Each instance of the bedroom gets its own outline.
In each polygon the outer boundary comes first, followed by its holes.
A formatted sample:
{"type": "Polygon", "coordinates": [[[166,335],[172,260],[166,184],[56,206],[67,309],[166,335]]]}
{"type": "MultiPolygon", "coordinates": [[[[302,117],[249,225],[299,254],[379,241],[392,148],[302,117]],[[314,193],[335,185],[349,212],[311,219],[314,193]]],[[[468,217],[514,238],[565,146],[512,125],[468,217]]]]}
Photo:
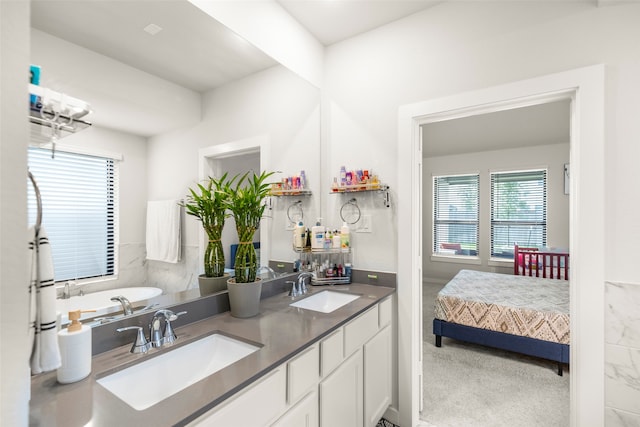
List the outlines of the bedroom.
{"type": "MultiPolygon", "coordinates": [[[[466,415],[471,414],[495,425],[517,422],[521,425],[534,425],[541,420],[557,420],[558,424],[568,424],[569,376],[556,377],[552,362],[444,338],[443,348],[435,348],[432,323],[434,315],[434,302],[437,292],[462,269],[513,274],[513,245],[501,258],[496,244],[495,256],[491,257],[491,172],[507,172],[546,169],[546,237],[544,247],[569,248],[569,198],[564,192],[564,165],[569,162],[569,102],[565,100],[536,106],[423,125],[422,131],[424,167],[423,180],[423,286],[424,390],[422,419],[435,425],[447,425],[467,419],[466,415]],[[466,176],[479,174],[479,221],[475,240],[464,233],[450,238],[452,242],[462,242],[463,251],[441,249],[452,228],[440,229],[434,245],[433,209],[434,203],[434,177],[466,176]],[[468,410],[455,414],[446,409],[447,402],[459,400],[468,395],[465,406],[468,410]],[[534,405],[526,405],[519,381],[536,389],[534,405]],[[482,386],[490,378],[493,386],[482,386]],[[479,389],[483,390],[484,396],[479,396],[479,389]],[[445,395],[446,399],[436,398],[445,395]]],[[[527,241],[521,234],[518,240],[523,244],[538,243],[527,234],[527,241]]]]}

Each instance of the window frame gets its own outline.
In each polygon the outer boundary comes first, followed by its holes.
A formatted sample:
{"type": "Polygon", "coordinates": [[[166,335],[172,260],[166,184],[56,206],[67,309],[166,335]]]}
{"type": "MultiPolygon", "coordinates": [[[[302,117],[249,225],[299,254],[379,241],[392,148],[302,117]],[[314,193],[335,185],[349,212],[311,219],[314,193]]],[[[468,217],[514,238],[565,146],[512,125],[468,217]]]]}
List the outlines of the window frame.
{"type": "MultiPolygon", "coordinates": [[[[73,282],[77,284],[84,284],[118,279],[119,269],[119,190],[120,162],[123,158],[120,154],[94,150],[89,150],[79,147],[67,146],[65,147],[56,147],[54,162],[62,156],[74,156],[93,157],[105,162],[105,179],[107,192],[104,196],[106,204],[104,223],[108,229],[104,231],[107,240],[104,248],[106,257],[103,271],[93,275],[81,275],[81,277],[55,277],[55,282],[58,286],[67,282],[73,282]]],[[[31,150],[39,150],[39,156],[53,155],[48,146],[29,145],[28,162],[30,171],[32,171],[40,189],[43,194],[42,200],[43,218],[42,226],[48,230],[46,216],[47,211],[46,192],[48,177],[42,171],[38,172],[36,168],[29,159],[31,150]]],[[[30,225],[35,223],[35,215],[33,208],[35,204],[33,192],[33,188],[29,183],[28,204],[28,212],[30,225]]],[[[49,238],[53,232],[48,231],[49,238]]],[[[54,274],[56,272],[54,260],[54,274]]],[[[83,197],[80,193],[77,197],[83,197]]]]}
{"type": "MultiPolygon", "coordinates": [[[[481,203],[480,198],[480,172],[467,173],[445,174],[432,175],[432,201],[431,260],[436,261],[473,264],[480,264],[481,261],[479,257],[480,251],[480,207],[481,203]],[[460,179],[475,178],[475,205],[476,203],[475,219],[442,219],[438,217],[439,212],[438,207],[440,198],[438,180],[443,179],[460,179]],[[440,242],[438,235],[438,227],[442,225],[475,225],[475,249],[470,249],[473,253],[446,253],[437,250],[440,242]]],[[[466,242],[452,242],[464,244],[466,242]]]]}
{"type": "Polygon", "coordinates": [[[499,170],[489,171],[489,187],[490,195],[489,218],[489,242],[490,262],[513,262],[514,257],[513,248],[516,243],[522,246],[534,246],[545,247],[547,243],[548,221],[548,179],[549,173],[547,167],[537,167],[528,169],[499,170]],[[540,212],[543,218],[539,219],[532,218],[511,220],[501,219],[495,219],[496,214],[494,201],[495,195],[495,176],[504,175],[504,176],[511,175],[513,176],[522,175],[524,179],[528,174],[531,178],[513,182],[524,182],[534,180],[536,174],[541,175],[542,183],[541,199],[542,205],[540,212]],[[541,227],[540,236],[541,241],[532,243],[530,240],[519,242],[516,236],[513,242],[507,242],[510,252],[502,252],[508,255],[501,255],[495,252],[496,241],[495,232],[496,226],[528,226],[541,227]]]}

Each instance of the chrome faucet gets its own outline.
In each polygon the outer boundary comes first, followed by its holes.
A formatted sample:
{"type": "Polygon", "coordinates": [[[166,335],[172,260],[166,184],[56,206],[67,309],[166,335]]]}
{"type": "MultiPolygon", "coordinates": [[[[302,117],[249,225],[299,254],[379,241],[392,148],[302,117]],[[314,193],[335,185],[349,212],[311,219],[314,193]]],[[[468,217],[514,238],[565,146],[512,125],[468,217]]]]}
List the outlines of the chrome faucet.
{"type": "Polygon", "coordinates": [[[149,326],[149,340],[152,346],[157,348],[161,347],[165,344],[171,344],[178,338],[174,332],[170,322],[176,320],[181,315],[186,314],[186,311],[175,313],[170,310],[162,309],[164,310],[158,310],[153,316],[149,326]],[[164,319],[165,323],[164,329],[161,328],[161,319],[164,319]]]}
{"type": "Polygon", "coordinates": [[[62,299],[70,299],[71,295],[71,292],[70,287],[76,283],[69,281],[67,281],[66,283],[65,281],[64,288],[62,294],[62,299]]]}
{"type": "Polygon", "coordinates": [[[309,272],[303,272],[298,275],[297,282],[297,288],[296,286],[296,282],[292,282],[292,290],[290,294],[293,297],[306,294],[307,293],[307,289],[305,281],[306,277],[307,278],[313,277],[313,273],[309,272]]]}
{"type": "Polygon", "coordinates": [[[151,348],[151,344],[147,341],[142,327],[138,326],[130,326],[116,329],[117,332],[122,332],[128,330],[137,330],[136,338],[131,348],[130,352],[135,354],[142,353],[147,353],[151,348]]]}
{"type": "Polygon", "coordinates": [[[109,299],[114,302],[119,302],[122,306],[123,312],[125,316],[133,314],[133,310],[132,306],[130,302],[126,297],[122,295],[118,295],[111,298],[109,299]]]}
{"type": "Polygon", "coordinates": [[[315,275],[314,274],[310,272],[301,272],[298,277],[298,281],[299,287],[301,294],[306,294],[307,292],[307,288],[305,283],[305,279],[307,278],[311,278],[315,275]]]}

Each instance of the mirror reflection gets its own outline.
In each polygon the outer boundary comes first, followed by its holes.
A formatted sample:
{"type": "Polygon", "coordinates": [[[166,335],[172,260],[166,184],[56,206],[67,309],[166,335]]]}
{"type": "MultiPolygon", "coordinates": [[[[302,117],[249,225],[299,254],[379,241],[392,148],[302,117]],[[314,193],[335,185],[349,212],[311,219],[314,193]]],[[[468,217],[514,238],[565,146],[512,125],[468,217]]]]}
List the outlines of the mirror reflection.
{"type": "MultiPolygon", "coordinates": [[[[32,1],[31,63],[41,67],[40,85],[90,103],[93,112],[86,118],[93,126],[58,140],[57,151],[112,159],[117,170],[115,208],[112,242],[112,265],[91,276],[68,276],[58,281],[60,310],[96,308],[103,310],[83,317],[95,317],[99,324],[123,313],[127,307],[118,296],[125,296],[134,313],[200,297],[197,280],[203,269],[204,231],[197,220],[180,212],[177,234],[179,255],[164,260],[148,259],[149,247],[148,202],[185,200],[188,189],[209,176],[253,170],[275,171],[274,182],[304,172],[311,196],[272,196],[259,232],[261,264],[266,266],[269,260],[290,261],[295,257],[291,247],[292,222],[286,213],[291,204],[299,202],[305,220],[320,216],[320,99],[319,90],[186,1],[155,2],[151,8],[148,1],[116,2],[32,1]],[[87,296],[107,290],[108,307],[88,301],[87,296]],[[133,288],[157,288],[163,295],[149,297],[144,292],[126,297],[133,288]],[[225,156],[211,147],[241,147],[225,156]],[[241,148],[248,141],[259,141],[250,149],[241,148]]],[[[69,220],[66,214],[55,212],[44,194],[43,225],[47,227],[55,255],[55,227],[48,227],[54,216],[69,220]]],[[[224,228],[223,245],[229,270],[235,232],[231,220],[224,228]]],[[[34,125],[31,145],[48,148],[51,133],[34,125]]],[[[34,172],[45,194],[48,185],[34,172]]]]}

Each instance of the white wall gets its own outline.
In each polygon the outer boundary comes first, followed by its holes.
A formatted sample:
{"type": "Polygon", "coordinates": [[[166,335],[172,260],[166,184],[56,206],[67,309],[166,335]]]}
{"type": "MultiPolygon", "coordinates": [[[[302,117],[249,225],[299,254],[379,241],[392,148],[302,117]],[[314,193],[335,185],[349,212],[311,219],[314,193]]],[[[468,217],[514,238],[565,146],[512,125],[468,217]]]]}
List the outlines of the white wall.
{"type": "Polygon", "coordinates": [[[41,66],[41,86],[78,98],[90,104],[93,110],[89,120],[95,124],[138,135],[149,136],[157,129],[169,130],[194,124],[200,119],[200,94],[87,49],[35,29],[31,29],[31,63],[41,66]]]}
{"type": "Polygon", "coordinates": [[[443,284],[450,279],[462,268],[510,274],[513,268],[511,261],[499,266],[489,265],[490,241],[490,171],[522,170],[541,168],[547,168],[547,247],[569,248],[569,196],[564,194],[564,164],[569,162],[569,143],[534,147],[426,158],[423,163],[423,246],[424,250],[423,265],[423,275],[425,280],[443,284]],[[431,257],[433,243],[433,185],[432,180],[433,176],[480,173],[480,190],[479,265],[473,265],[458,263],[431,257]]]}
{"type": "MultiPolygon", "coordinates": [[[[335,159],[347,143],[352,147],[347,154],[348,160],[376,158],[392,188],[403,185],[385,165],[397,163],[396,147],[398,106],[442,97],[599,63],[606,63],[606,152],[605,157],[606,197],[604,233],[606,238],[604,267],[606,278],[612,282],[624,283],[622,295],[637,294],[640,282],[636,261],[640,256],[640,227],[636,218],[640,205],[640,190],[636,184],[637,160],[640,156],[640,146],[637,142],[640,126],[636,113],[640,108],[640,51],[633,45],[640,37],[640,5],[623,3],[602,7],[580,2],[446,2],[419,13],[327,48],[325,60],[325,90],[323,108],[330,112],[329,121],[323,129],[328,154],[335,159]]],[[[615,319],[616,327],[606,324],[607,381],[605,414],[611,426],[615,417],[626,417],[640,423],[639,395],[637,380],[640,376],[640,346],[637,339],[628,338],[620,340],[618,331],[635,324],[631,320],[638,314],[622,304],[623,298],[607,301],[608,319],[615,319]],[[634,407],[627,396],[636,398],[634,407]]],[[[368,250],[390,260],[390,269],[397,268],[396,248],[383,239],[369,244],[368,250]]],[[[335,163],[323,167],[323,174],[335,174],[335,163]]],[[[604,420],[592,419],[593,425],[601,425],[604,420]]]]}
{"type": "Polygon", "coordinates": [[[0,259],[0,426],[26,426],[28,422],[29,376],[29,365],[30,345],[27,338],[28,318],[27,233],[27,153],[28,129],[25,113],[28,107],[28,98],[26,86],[29,63],[29,2],[2,2],[0,4],[0,50],[2,57],[0,64],[0,154],[0,259]]]}

